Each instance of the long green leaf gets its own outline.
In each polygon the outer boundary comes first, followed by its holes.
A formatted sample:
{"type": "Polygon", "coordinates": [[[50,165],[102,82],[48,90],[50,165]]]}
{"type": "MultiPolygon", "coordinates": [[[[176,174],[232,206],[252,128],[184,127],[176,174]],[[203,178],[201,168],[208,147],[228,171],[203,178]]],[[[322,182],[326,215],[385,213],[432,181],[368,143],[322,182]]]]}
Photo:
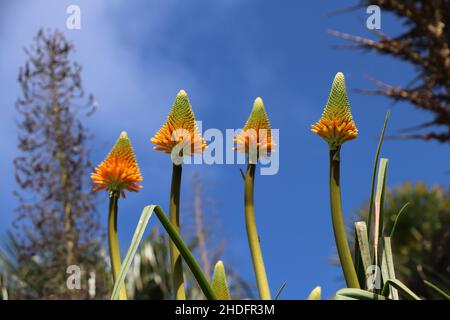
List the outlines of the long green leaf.
{"type": "Polygon", "coordinates": [[[286,285],[286,282],[284,282],[280,288],[278,290],[274,298],[274,300],[277,300],[284,289],[286,285]]]}
{"type": "Polygon", "coordinates": [[[357,258],[359,258],[358,264],[359,268],[360,282],[361,287],[365,286],[367,282],[368,274],[369,267],[372,263],[370,252],[370,246],[368,238],[367,226],[364,221],[359,221],[355,223],[356,250],[358,250],[357,258]]]}
{"type": "Polygon", "coordinates": [[[387,171],[388,159],[384,158],[381,158],[378,173],[378,177],[377,188],[375,198],[375,213],[374,236],[373,244],[374,248],[374,264],[378,266],[378,249],[379,241],[383,234],[383,223],[384,201],[384,197],[386,185],[387,171]]]}
{"type": "MultiPolygon", "coordinates": [[[[391,245],[391,241],[390,237],[385,237],[384,240],[383,251],[381,265],[381,272],[384,285],[388,280],[394,280],[396,279],[391,245]]],[[[396,300],[400,299],[399,298],[398,293],[396,289],[392,288],[390,291],[389,298],[396,300]]]]}
{"type": "Polygon", "coordinates": [[[441,295],[441,296],[447,300],[450,300],[450,295],[436,285],[427,280],[424,280],[424,283],[431,288],[436,292],[441,295]]]}
{"type": "Polygon", "coordinates": [[[114,285],[111,300],[115,300],[119,297],[120,288],[122,285],[127,274],[142,238],[149,220],[154,210],[155,206],[153,205],[144,208],[142,212],[137,226],[135,231],[130,245],[124,260],[118,277],[114,285]]]}
{"type": "Polygon", "coordinates": [[[369,240],[371,239],[372,221],[373,210],[375,191],[375,186],[377,171],[378,162],[381,149],[384,138],[385,132],[385,130],[387,126],[390,114],[390,113],[389,109],[386,114],[386,115],[383,127],[379,140],[374,161],[373,168],[371,186],[371,191],[369,199],[370,199],[369,206],[367,226],[368,226],[368,236],[369,240]]]}
{"type": "Polygon", "coordinates": [[[421,300],[420,298],[405,285],[400,281],[396,279],[391,279],[386,281],[386,283],[383,288],[382,293],[383,295],[387,295],[387,293],[389,289],[389,287],[392,287],[396,289],[404,296],[408,299],[411,300],[421,300]]]}
{"type": "Polygon", "coordinates": [[[403,212],[407,212],[405,210],[409,203],[407,202],[399,211],[394,222],[392,229],[391,228],[390,238],[394,238],[392,237],[394,236],[398,221],[401,216],[403,212]]]}
{"type": "MultiPolygon", "coordinates": [[[[355,298],[349,296],[341,295],[335,295],[334,300],[360,300],[360,299],[355,298]]],[[[370,300],[368,299],[361,299],[362,300],[370,300]]]]}
{"type": "Polygon", "coordinates": [[[174,227],[170,222],[161,208],[155,205],[149,205],[144,208],[141,215],[130,246],[128,250],[117,280],[115,284],[111,298],[113,300],[117,299],[120,286],[121,286],[130,267],[131,262],[135,255],[149,220],[153,212],[155,213],[171,239],[177,247],[186,263],[192,272],[207,299],[216,300],[217,298],[214,292],[196,260],[174,227]]]}
{"type": "Polygon", "coordinates": [[[154,210],[155,213],[158,218],[168,234],[177,247],[186,263],[190,269],[197,281],[201,289],[205,295],[207,299],[212,300],[217,300],[217,298],[207,279],[202,271],[200,266],[189,249],[184,242],[179,234],[169,220],[163,211],[159,206],[156,206],[154,210]]]}
{"type": "Polygon", "coordinates": [[[387,300],[387,298],[381,295],[379,295],[375,293],[364,290],[351,288],[343,288],[345,289],[340,289],[336,294],[334,298],[336,300],[387,300]]]}
{"type": "Polygon", "coordinates": [[[354,249],[353,247],[354,253],[354,263],[355,269],[360,287],[364,288],[364,284],[366,280],[365,272],[362,260],[358,241],[357,234],[356,230],[355,229],[354,238],[354,249]]]}

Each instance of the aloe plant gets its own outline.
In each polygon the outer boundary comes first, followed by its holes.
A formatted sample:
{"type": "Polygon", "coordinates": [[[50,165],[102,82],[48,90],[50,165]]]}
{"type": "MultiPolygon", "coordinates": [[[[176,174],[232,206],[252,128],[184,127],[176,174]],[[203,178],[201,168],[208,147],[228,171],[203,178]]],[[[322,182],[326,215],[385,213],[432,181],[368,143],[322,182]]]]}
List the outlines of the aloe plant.
{"type": "MultiPolygon", "coordinates": [[[[142,176],[139,169],[131,143],[125,130],[120,135],[114,146],[101,164],[96,168],[94,173],[92,173],[91,178],[95,186],[94,191],[107,190],[109,198],[108,223],[108,240],[113,278],[116,283],[121,267],[121,260],[117,230],[118,202],[120,196],[125,197],[125,191],[138,192],[142,186],[138,185],[142,180],[142,176]]],[[[125,286],[121,286],[120,291],[120,299],[127,300],[127,295],[125,286]]]]}
{"type": "MultiPolygon", "coordinates": [[[[147,205],[143,210],[124,260],[119,259],[117,230],[117,210],[119,195],[125,196],[124,190],[136,192],[142,187],[138,183],[142,181],[135,157],[126,133],[122,134],[110,153],[91,176],[97,190],[107,190],[110,195],[109,228],[110,249],[114,284],[111,299],[126,299],[125,280],[152,215],[156,215],[170,239],[171,275],[176,299],[186,299],[182,260],[188,266],[205,297],[211,300],[221,299],[226,300],[232,299],[223,261],[217,260],[211,282],[180,234],[180,189],[183,157],[202,152],[206,145],[195,124],[195,120],[186,92],[180,91],[165,123],[151,141],[157,145],[155,149],[170,153],[174,161],[169,207],[169,218],[158,205],[147,205]]],[[[407,211],[407,203],[400,209],[389,234],[386,227],[385,202],[389,160],[379,157],[389,116],[388,111],[376,151],[372,179],[369,208],[367,220],[357,221],[354,226],[354,257],[352,257],[343,220],[340,186],[340,151],[344,143],[357,137],[358,132],[351,113],[346,91],[344,75],[338,72],[334,79],[329,97],[321,118],[311,129],[328,143],[330,168],[329,184],[331,217],[338,252],[347,287],[338,291],[334,298],[338,300],[392,300],[407,299],[420,300],[421,298],[396,277],[393,249],[397,223],[407,211]]],[[[261,98],[256,98],[252,111],[241,133],[235,138],[237,150],[246,154],[248,164],[244,179],[244,205],[246,229],[258,291],[261,299],[272,299],[256,225],[254,197],[254,182],[257,162],[262,157],[268,156],[276,146],[272,140],[270,123],[261,98]]],[[[307,300],[320,300],[323,290],[318,286],[312,290],[307,300]]],[[[427,281],[427,285],[443,297],[449,298],[448,294],[437,285],[427,281]]],[[[277,300],[286,284],[285,282],[274,296],[277,300]]]]}
{"type": "MultiPolygon", "coordinates": [[[[385,236],[385,228],[384,205],[385,201],[388,159],[382,157],[379,162],[378,171],[376,164],[373,171],[372,184],[370,195],[370,201],[367,221],[359,221],[355,223],[355,248],[354,252],[356,269],[359,283],[368,290],[355,289],[351,288],[338,290],[334,299],[341,300],[399,300],[401,296],[407,299],[420,300],[420,297],[413,292],[404,284],[396,278],[395,271],[394,258],[392,252],[392,244],[391,240],[394,234],[398,219],[402,216],[407,204],[404,205],[397,215],[396,220],[389,236],[385,236]],[[377,181],[376,186],[375,190],[375,181],[377,181]]],[[[378,145],[375,158],[375,163],[378,162],[385,131],[389,117],[388,111],[378,145]]]]}
{"type": "Polygon", "coordinates": [[[342,211],[340,183],[340,153],[342,144],[357,137],[358,132],[351,113],[346,91],[344,74],[338,72],[334,79],[329,97],[324,110],[322,116],[317,123],[311,126],[312,131],[320,136],[328,143],[330,164],[329,165],[329,176],[330,200],[332,221],[336,244],[340,261],[346,282],[348,287],[359,288],[359,284],[358,279],[351,255],[345,230],[342,211]]]}
{"type": "MultiPolygon", "coordinates": [[[[169,203],[169,211],[170,221],[179,233],[180,227],[180,190],[182,171],[182,161],[184,156],[188,156],[194,153],[200,153],[206,148],[206,144],[199,132],[195,122],[195,118],[188,96],[184,90],[180,90],[177,96],[170,112],[164,124],[151,140],[157,146],[153,148],[171,155],[173,164],[171,188],[169,203]]],[[[170,255],[172,267],[174,292],[177,300],[184,300],[186,297],[181,256],[175,244],[170,240],[170,255]]]]}
{"type": "Polygon", "coordinates": [[[259,157],[264,156],[271,152],[273,147],[271,136],[270,122],[266,112],[261,98],[256,98],[251,113],[245,125],[241,134],[236,137],[237,146],[236,149],[246,154],[248,163],[246,173],[244,177],[244,195],[245,217],[247,235],[258,289],[261,299],[266,300],[271,300],[271,295],[266,270],[260,245],[260,238],[257,230],[254,206],[254,184],[256,165],[259,157]]]}

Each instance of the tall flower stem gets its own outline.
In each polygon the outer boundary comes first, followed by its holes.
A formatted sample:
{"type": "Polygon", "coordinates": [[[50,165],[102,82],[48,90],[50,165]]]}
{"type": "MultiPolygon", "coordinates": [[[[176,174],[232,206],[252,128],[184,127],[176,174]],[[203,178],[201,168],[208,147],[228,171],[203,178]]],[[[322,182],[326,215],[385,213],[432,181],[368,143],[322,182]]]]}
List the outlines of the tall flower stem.
{"type": "Polygon", "coordinates": [[[262,254],[256,225],[254,209],[254,188],[255,164],[248,164],[245,180],[244,200],[245,204],[245,214],[247,235],[251,253],[259,294],[261,299],[266,300],[270,300],[271,298],[269,286],[262,254]]]}
{"type": "MultiPolygon", "coordinates": [[[[119,196],[118,192],[111,191],[110,194],[109,208],[108,223],[108,239],[110,254],[111,264],[114,283],[117,279],[121,268],[121,261],[117,231],[118,200],[119,196]]],[[[119,300],[127,300],[127,296],[126,292],[125,285],[122,285],[119,295],[119,300]]]]}
{"type": "Polygon", "coordinates": [[[332,221],[337,249],[347,286],[350,288],[360,288],[356,272],[351,255],[348,243],[343,219],[341,203],[340,180],[340,146],[335,148],[330,149],[330,198],[332,221]]]}
{"type": "MultiPolygon", "coordinates": [[[[180,191],[182,168],[181,164],[179,165],[173,164],[172,180],[171,185],[171,190],[169,206],[169,217],[170,221],[173,225],[179,234],[180,228],[179,213],[180,191]]],[[[185,300],[186,298],[183,275],[182,259],[179,251],[173,241],[171,239],[170,244],[170,254],[172,270],[173,284],[174,291],[176,300],[185,300]]]]}

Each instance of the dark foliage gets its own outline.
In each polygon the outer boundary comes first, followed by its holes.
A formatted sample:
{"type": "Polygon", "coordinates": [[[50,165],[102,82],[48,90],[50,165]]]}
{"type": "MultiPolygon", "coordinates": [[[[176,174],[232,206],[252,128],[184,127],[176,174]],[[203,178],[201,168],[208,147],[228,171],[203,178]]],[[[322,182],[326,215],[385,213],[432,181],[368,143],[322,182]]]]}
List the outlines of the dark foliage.
{"type": "MultiPolygon", "coordinates": [[[[402,206],[408,203],[405,213],[399,218],[392,241],[392,247],[397,278],[407,285],[412,291],[428,299],[439,299],[443,298],[423,282],[425,280],[430,281],[445,291],[450,293],[450,189],[437,186],[428,187],[423,183],[412,184],[408,182],[403,185],[387,191],[385,202],[384,215],[385,229],[390,233],[399,211],[402,206]]],[[[367,217],[367,209],[361,209],[358,214],[357,221],[367,217]]]]}
{"type": "Polygon", "coordinates": [[[382,14],[390,12],[399,18],[404,28],[400,35],[392,36],[379,32],[375,32],[375,40],[340,32],[330,31],[334,35],[356,43],[355,45],[341,46],[347,48],[354,48],[390,56],[405,61],[415,68],[416,74],[405,87],[395,87],[374,79],[373,83],[379,88],[372,90],[359,90],[363,92],[385,96],[395,101],[407,101],[417,108],[431,114],[433,119],[408,130],[414,132],[398,135],[401,138],[416,138],[428,140],[433,140],[445,143],[450,142],[450,0],[409,0],[405,1],[397,0],[382,0],[368,1],[364,0],[358,5],[350,9],[364,8],[370,5],[378,5],[381,9],[382,14]],[[432,130],[424,133],[418,131],[422,129],[432,130]]]}

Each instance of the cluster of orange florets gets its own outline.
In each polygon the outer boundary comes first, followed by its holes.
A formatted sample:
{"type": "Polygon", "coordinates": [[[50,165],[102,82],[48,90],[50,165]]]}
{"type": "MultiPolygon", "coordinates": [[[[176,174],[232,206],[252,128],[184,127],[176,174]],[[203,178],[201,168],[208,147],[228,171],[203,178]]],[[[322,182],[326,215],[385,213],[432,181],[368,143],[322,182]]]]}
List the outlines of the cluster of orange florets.
{"type": "Polygon", "coordinates": [[[137,184],[143,180],[129,139],[126,132],[122,132],[118,140],[105,159],[95,170],[95,171],[91,176],[94,186],[94,191],[105,190],[119,193],[125,198],[125,190],[133,192],[136,192],[143,187],[137,184]]]}
{"type": "Polygon", "coordinates": [[[356,138],[358,134],[358,131],[352,117],[346,91],[344,75],[341,73],[337,73],[334,79],[331,91],[328,100],[321,118],[317,123],[311,126],[311,130],[327,141],[332,148],[338,147],[347,141],[356,138]]]}

